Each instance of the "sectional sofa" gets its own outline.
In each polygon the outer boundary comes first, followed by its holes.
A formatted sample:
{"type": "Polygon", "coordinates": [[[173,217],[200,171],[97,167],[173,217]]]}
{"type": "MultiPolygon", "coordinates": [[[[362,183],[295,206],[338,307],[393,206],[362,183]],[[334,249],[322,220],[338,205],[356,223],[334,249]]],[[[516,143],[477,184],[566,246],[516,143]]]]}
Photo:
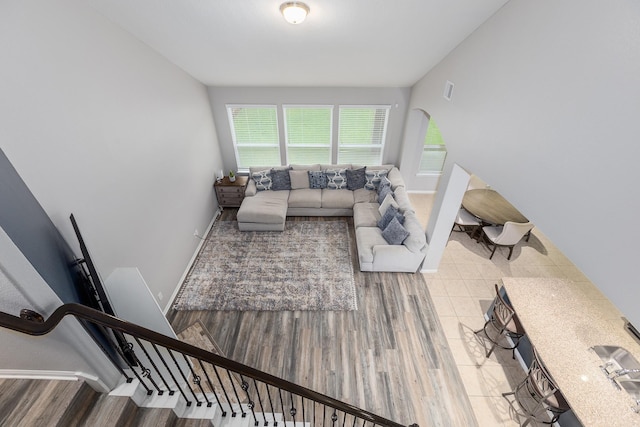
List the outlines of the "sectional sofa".
{"type": "Polygon", "coordinates": [[[360,271],[397,272],[416,272],[424,259],[427,248],[426,236],[410,203],[400,171],[393,165],[366,167],[348,164],[338,165],[293,165],[285,167],[252,167],[244,199],[237,213],[238,228],[242,231],[284,231],[286,216],[353,216],[360,271]]]}

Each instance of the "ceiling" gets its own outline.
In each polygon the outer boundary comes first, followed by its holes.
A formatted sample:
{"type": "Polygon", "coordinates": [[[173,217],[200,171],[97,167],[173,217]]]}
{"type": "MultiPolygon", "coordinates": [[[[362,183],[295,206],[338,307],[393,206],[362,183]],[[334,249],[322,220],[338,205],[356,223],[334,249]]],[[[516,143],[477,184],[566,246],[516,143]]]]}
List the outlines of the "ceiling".
{"type": "Polygon", "coordinates": [[[210,86],[259,86],[360,87],[410,87],[509,0],[304,0],[311,10],[305,22],[298,25],[286,23],[278,9],[282,0],[88,0],[94,8],[203,83],[210,86]]]}

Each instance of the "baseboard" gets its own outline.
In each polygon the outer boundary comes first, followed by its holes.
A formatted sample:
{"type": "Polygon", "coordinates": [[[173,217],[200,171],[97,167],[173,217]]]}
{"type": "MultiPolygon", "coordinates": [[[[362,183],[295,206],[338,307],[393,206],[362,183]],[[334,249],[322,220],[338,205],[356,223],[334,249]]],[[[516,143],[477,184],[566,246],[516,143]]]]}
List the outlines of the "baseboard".
{"type": "MultiPolygon", "coordinates": [[[[163,314],[167,314],[168,311],[172,305],[182,285],[205,241],[204,239],[200,239],[200,241],[193,254],[177,284],[174,291],[169,299],[167,304],[163,310],[163,314]]],[[[207,236],[217,218],[221,215],[221,210],[222,209],[218,208],[215,213],[204,234],[205,238],[207,236]]]]}
{"type": "Polygon", "coordinates": [[[414,194],[435,194],[436,192],[437,191],[429,190],[407,190],[407,193],[414,194]]]}
{"type": "Polygon", "coordinates": [[[0,372],[0,378],[40,380],[76,381],[82,380],[92,387],[95,390],[99,392],[109,392],[110,390],[105,383],[101,381],[98,377],[81,372],[59,371],[35,370],[24,370],[2,369],[0,372]]]}
{"type": "Polygon", "coordinates": [[[437,273],[438,270],[436,269],[421,269],[420,272],[423,273],[437,273]]]}

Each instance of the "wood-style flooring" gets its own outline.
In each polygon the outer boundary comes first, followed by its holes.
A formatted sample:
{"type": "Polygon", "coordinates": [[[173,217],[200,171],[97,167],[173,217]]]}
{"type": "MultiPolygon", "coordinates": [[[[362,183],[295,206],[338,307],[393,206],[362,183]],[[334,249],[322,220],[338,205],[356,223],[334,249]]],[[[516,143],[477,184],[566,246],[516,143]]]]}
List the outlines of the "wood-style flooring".
{"type": "MultiPolygon", "coordinates": [[[[199,319],[228,357],[362,408],[405,425],[417,423],[421,426],[478,426],[473,412],[422,275],[399,273],[364,273],[359,271],[353,225],[350,217],[351,256],[355,273],[358,310],[337,312],[319,311],[274,312],[200,311],[169,311],[167,316],[175,331],[180,331],[199,319]]],[[[226,209],[218,220],[235,220],[236,209],[226,209]]],[[[297,217],[286,219],[325,221],[333,218],[297,217]]]]}

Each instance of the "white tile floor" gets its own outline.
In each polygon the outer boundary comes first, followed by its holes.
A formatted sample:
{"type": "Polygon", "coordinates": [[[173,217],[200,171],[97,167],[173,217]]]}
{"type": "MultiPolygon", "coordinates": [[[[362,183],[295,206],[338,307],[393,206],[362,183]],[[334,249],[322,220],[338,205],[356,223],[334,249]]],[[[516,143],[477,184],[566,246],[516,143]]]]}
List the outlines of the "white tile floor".
{"type": "MultiPolygon", "coordinates": [[[[525,372],[518,362],[512,359],[510,351],[497,349],[489,359],[485,358],[485,349],[482,341],[472,332],[483,327],[485,312],[495,295],[494,285],[503,277],[552,277],[565,278],[584,283],[587,292],[597,293],[604,303],[609,302],[568,259],[535,227],[529,242],[523,241],[516,246],[511,261],[506,260],[508,249],[499,247],[491,261],[489,249],[482,244],[477,243],[463,232],[452,233],[437,273],[424,274],[437,312],[455,359],[480,427],[514,426],[519,424],[502,393],[511,391],[525,376],[525,372]]],[[[411,199],[425,226],[431,209],[432,195],[410,194],[411,199]]]]}

